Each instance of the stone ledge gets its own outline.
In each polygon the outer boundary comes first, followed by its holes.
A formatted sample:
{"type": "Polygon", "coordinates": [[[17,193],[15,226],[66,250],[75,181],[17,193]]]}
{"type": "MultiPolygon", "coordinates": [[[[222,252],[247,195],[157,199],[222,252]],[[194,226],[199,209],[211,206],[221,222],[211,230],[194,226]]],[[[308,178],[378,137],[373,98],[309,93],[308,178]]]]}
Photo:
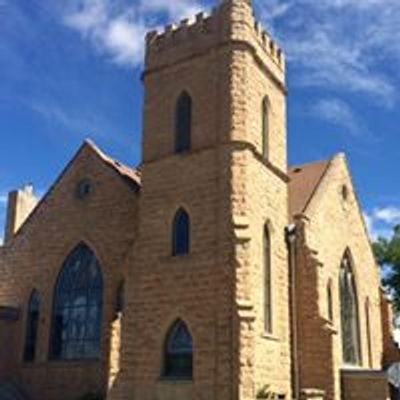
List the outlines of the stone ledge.
{"type": "Polygon", "coordinates": [[[349,378],[366,379],[386,379],[386,375],[384,371],[380,370],[363,369],[351,368],[342,368],[341,371],[341,375],[349,378]]]}

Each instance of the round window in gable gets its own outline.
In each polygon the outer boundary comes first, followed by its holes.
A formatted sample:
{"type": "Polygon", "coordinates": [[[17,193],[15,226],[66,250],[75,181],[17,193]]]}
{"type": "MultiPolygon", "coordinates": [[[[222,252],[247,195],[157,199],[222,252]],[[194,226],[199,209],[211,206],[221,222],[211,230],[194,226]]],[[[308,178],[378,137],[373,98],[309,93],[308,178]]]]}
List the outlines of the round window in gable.
{"type": "Polygon", "coordinates": [[[88,179],[83,179],[77,184],[75,193],[76,197],[80,200],[84,200],[88,197],[89,197],[92,191],[92,185],[90,180],[88,179]]]}

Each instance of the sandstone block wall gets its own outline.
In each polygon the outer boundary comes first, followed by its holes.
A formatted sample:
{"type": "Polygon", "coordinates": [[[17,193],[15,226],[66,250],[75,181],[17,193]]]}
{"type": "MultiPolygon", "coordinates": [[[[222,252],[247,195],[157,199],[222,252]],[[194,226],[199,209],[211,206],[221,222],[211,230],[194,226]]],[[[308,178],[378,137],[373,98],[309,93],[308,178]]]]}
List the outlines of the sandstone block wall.
{"type": "Polygon", "coordinates": [[[185,21],[177,28],[170,27],[162,34],[152,33],[148,36],[144,82],[145,86],[142,185],[138,226],[138,238],[131,264],[128,286],[127,312],[122,322],[122,348],[121,371],[110,391],[111,400],[138,399],[234,399],[253,400],[259,387],[272,381],[280,392],[290,395],[290,369],[287,262],[284,228],[287,224],[286,137],[284,70],[283,54],[272,45],[266,46],[267,37],[262,38],[247,2],[226,2],[207,19],[200,15],[192,27],[185,21]],[[163,345],[168,329],[177,318],[183,319],[190,327],[194,343],[194,377],[192,382],[171,382],[162,379],[163,345]],[[273,236],[274,323],[275,329],[272,336],[263,335],[262,238],[264,226],[269,220],[273,236]],[[174,155],[175,108],[177,99],[184,90],[192,97],[192,150],[186,154],[174,155]],[[191,253],[184,257],[171,257],[171,225],[175,212],[183,206],[191,217],[191,253]],[[266,162],[261,158],[261,104],[267,94],[271,103],[270,161],[266,162]]]}
{"type": "MultiPolygon", "coordinates": [[[[366,369],[382,369],[383,343],[381,318],[380,271],[375,262],[355,193],[351,181],[345,159],[340,155],[333,159],[326,175],[306,213],[304,220],[304,247],[301,251],[310,253],[313,262],[306,261],[298,266],[314,276],[312,285],[315,289],[305,287],[300,291],[298,303],[302,310],[304,317],[308,315],[308,308],[315,307],[311,316],[322,323],[324,319],[328,330],[332,335],[332,390],[327,398],[340,399],[340,380],[339,371],[344,366],[342,362],[342,349],[339,290],[339,274],[341,262],[346,250],[350,251],[353,261],[358,303],[359,325],[362,363],[359,367],[366,369]],[[329,321],[327,285],[331,283],[333,306],[333,320],[329,321]],[[367,300],[369,304],[370,323],[368,328],[366,308],[367,300]],[[343,189],[346,185],[346,199],[343,198],[343,189]]],[[[311,329],[310,320],[304,319],[300,322],[305,328],[310,327],[303,335],[305,342],[300,342],[300,347],[317,349],[321,346],[322,330],[311,329]]],[[[317,375],[323,368],[324,357],[307,366],[304,372],[305,386],[310,378],[313,382],[312,387],[324,388],[324,381],[316,387],[317,375]]]]}
{"type": "Polygon", "coordinates": [[[346,370],[341,373],[343,396],[346,400],[388,400],[390,399],[387,380],[383,372],[363,371],[352,371],[346,370]]]}
{"type": "MultiPolygon", "coordinates": [[[[132,247],[136,232],[137,195],[112,168],[104,164],[88,145],[84,145],[71,167],[67,169],[61,179],[51,190],[31,217],[14,238],[3,248],[2,263],[10,278],[7,282],[0,283],[1,301],[18,305],[20,309],[20,319],[13,325],[15,345],[12,360],[12,377],[35,398],[50,400],[73,400],[88,391],[105,392],[107,384],[109,363],[110,329],[114,316],[115,296],[118,285],[123,275],[125,260],[128,250],[132,247]],[[86,242],[95,253],[101,263],[104,282],[103,313],[101,347],[101,356],[99,360],[78,362],[48,361],[53,292],[57,278],[64,260],[77,244],[82,241],[86,242]],[[23,363],[23,352],[26,329],[27,304],[33,288],[38,290],[40,298],[40,318],[37,343],[37,357],[34,363],[23,363]],[[76,186],[82,178],[89,178],[92,183],[93,191],[89,198],[83,201],[75,198],[76,186]],[[3,288],[3,283],[8,287],[3,288]]],[[[6,339],[0,346],[6,347],[11,344],[6,339]]]]}

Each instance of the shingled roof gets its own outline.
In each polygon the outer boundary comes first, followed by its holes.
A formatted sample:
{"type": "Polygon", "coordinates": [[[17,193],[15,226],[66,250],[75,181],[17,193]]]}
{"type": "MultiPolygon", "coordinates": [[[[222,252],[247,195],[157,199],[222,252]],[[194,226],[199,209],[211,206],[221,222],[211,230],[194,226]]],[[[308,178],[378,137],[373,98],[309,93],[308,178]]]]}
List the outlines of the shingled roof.
{"type": "Polygon", "coordinates": [[[139,187],[141,186],[141,174],[139,168],[133,168],[123,164],[117,160],[112,158],[107,155],[95,145],[92,141],[87,139],[84,144],[89,146],[106,164],[114,169],[121,177],[126,179],[139,187]]]}
{"type": "Polygon", "coordinates": [[[289,172],[290,181],[289,186],[289,207],[290,215],[293,220],[296,215],[303,213],[306,209],[324,176],[330,164],[330,160],[324,160],[296,166],[290,167],[289,172]]]}

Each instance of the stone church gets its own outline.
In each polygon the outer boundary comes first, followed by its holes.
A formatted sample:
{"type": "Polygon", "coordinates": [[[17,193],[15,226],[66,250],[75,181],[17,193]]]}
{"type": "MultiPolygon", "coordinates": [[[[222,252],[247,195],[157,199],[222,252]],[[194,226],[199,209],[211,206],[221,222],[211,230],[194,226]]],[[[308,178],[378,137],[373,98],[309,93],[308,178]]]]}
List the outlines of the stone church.
{"type": "Polygon", "coordinates": [[[255,20],[250,0],[223,0],[209,15],[199,14],[194,19],[147,35],[143,82],[145,88],[142,161],[136,170],[107,156],[90,141],[85,142],[42,199],[38,202],[31,186],[10,193],[4,246],[0,246],[0,399],[63,400],[254,400],[258,399],[349,400],[388,400],[389,387],[384,370],[400,358],[391,333],[391,308],[380,286],[380,271],[375,261],[344,154],[337,154],[328,160],[287,167],[287,148],[285,60],[283,52],[255,20]]]}

